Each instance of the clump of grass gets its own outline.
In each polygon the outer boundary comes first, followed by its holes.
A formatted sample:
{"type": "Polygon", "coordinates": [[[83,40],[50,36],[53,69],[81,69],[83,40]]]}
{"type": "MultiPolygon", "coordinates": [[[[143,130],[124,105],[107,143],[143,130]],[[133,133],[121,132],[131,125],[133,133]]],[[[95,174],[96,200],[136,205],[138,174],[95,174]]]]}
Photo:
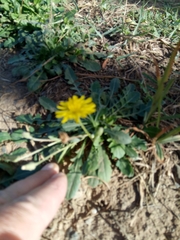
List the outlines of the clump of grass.
{"type": "Polygon", "coordinates": [[[113,37],[124,35],[124,36],[139,37],[140,41],[154,38],[165,38],[169,39],[173,43],[177,43],[179,39],[180,27],[179,11],[178,8],[175,10],[171,8],[167,7],[162,8],[148,7],[147,4],[143,3],[139,6],[133,4],[129,5],[127,1],[111,1],[111,4],[108,0],[104,0],[100,4],[93,7],[93,4],[90,8],[95,12],[94,15],[89,13],[84,19],[82,13],[82,17],[86,23],[90,22],[96,29],[97,36],[113,37]]]}
{"type": "Polygon", "coordinates": [[[63,74],[69,81],[68,74],[69,70],[73,72],[69,64],[77,64],[91,71],[96,71],[100,70],[100,64],[96,61],[97,55],[84,46],[89,39],[89,33],[78,24],[75,20],[75,15],[77,12],[77,8],[69,7],[62,1],[56,3],[52,1],[16,1],[14,4],[12,0],[2,1],[1,8],[2,15],[1,36],[2,38],[1,47],[17,47],[21,49],[20,54],[10,59],[9,63],[13,64],[14,67],[13,72],[14,75],[27,80],[27,86],[30,92],[34,92],[40,89],[46,82],[50,78],[63,74]]]}

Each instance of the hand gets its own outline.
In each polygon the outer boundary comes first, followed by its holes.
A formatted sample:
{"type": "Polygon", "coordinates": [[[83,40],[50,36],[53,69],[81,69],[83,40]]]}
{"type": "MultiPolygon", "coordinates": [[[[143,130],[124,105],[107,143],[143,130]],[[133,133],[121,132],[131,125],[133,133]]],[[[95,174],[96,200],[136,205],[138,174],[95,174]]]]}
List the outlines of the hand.
{"type": "Polygon", "coordinates": [[[65,175],[61,173],[58,173],[59,169],[55,163],[49,163],[38,172],[23,180],[17,182],[8,187],[7,189],[0,191],[0,240],[39,240],[44,230],[52,220],[65,197],[66,192],[67,188],[67,179],[65,175]]]}

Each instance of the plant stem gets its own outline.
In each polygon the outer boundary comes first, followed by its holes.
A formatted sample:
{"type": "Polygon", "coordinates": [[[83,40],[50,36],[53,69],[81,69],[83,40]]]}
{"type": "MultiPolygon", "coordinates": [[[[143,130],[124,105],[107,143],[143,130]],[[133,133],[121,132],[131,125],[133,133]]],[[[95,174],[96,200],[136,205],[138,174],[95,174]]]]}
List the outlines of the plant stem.
{"type": "Polygon", "coordinates": [[[88,135],[88,136],[93,142],[93,139],[91,135],[84,125],[79,118],[79,123],[84,132],[88,135]]]}
{"type": "MultiPolygon", "coordinates": [[[[77,143],[73,143],[71,144],[64,147],[65,148],[60,148],[46,157],[44,158],[40,161],[36,163],[33,162],[33,163],[32,162],[28,164],[22,166],[22,170],[27,170],[26,166],[27,167],[28,166],[29,168],[29,164],[32,164],[31,170],[35,170],[36,168],[37,167],[48,160],[56,154],[58,154],[60,152],[66,153],[68,149],[69,148],[73,148],[76,144],[77,143]]],[[[65,155],[64,153],[63,157],[65,155]]]]}
{"type": "Polygon", "coordinates": [[[25,155],[17,157],[14,161],[15,162],[17,162],[25,159],[34,155],[35,154],[40,152],[44,149],[52,146],[58,143],[57,141],[55,142],[53,142],[42,148],[36,150],[25,155]]]}

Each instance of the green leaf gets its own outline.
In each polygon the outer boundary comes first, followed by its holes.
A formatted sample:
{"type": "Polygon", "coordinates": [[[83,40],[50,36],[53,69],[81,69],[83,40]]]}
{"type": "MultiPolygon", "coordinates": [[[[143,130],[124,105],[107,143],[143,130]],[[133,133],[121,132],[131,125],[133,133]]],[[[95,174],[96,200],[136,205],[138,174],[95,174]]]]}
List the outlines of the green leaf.
{"type": "Polygon", "coordinates": [[[66,199],[69,200],[73,198],[78,190],[81,182],[80,177],[81,179],[81,173],[75,172],[71,172],[67,174],[68,183],[68,187],[66,195],[66,199]]]}
{"type": "Polygon", "coordinates": [[[128,134],[121,131],[112,130],[108,129],[105,129],[105,132],[114,140],[115,140],[117,144],[123,144],[127,145],[125,144],[130,144],[132,140],[130,136],[128,134]]]}
{"type": "Polygon", "coordinates": [[[96,130],[95,135],[93,140],[93,144],[95,147],[99,147],[101,139],[102,133],[103,135],[104,129],[101,127],[100,127],[96,130]]]}
{"type": "Polygon", "coordinates": [[[9,164],[4,162],[0,162],[0,169],[1,169],[5,171],[9,174],[11,175],[14,174],[15,170],[15,167],[9,164]]]}
{"type": "Polygon", "coordinates": [[[25,137],[24,139],[23,134],[25,131],[21,129],[17,129],[19,130],[15,130],[11,135],[12,140],[15,141],[21,140],[25,140],[25,137]]]}
{"type": "Polygon", "coordinates": [[[176,55],[179,50],[180,45],[180,41],[179,41],[173,51],[169,60],[168,64],[165,69],[163,76],[158,80],[158,86],[154,95],[152,105],[145,119],[144,120],[146,124],[155,112],[158,112],[156,124],[156,126],[160,127],[159,126],[161,118],[161,113],[162,105],[163,98],[165,98],[170,88],[173,84],[175,80],[176,79],[170,79],[168,82],[168,79],[172,71],[172,66],[173,66],[176,55]],[[167,83],[166,85],[164,84],[167,83]]]}
{"type": "Polygon", "coordinates": [[[24,132],[23,131],[22,136],[27,139],[32,139],[34,137],[28,132],[24,132]]]}
{"type": "Polygon", "coordinates": [[[99,185],[100,181],[98,180],[96,172],[92,173],[91,174],[91,175],[89,179],[88,180],[88,184],[93,188],[95,188],[99,185]]]}
{"type": "Polygon", "coordinates": [[[163,161],[164,157],[164,154],[161,144],[156,143],[155,145],[156,149],[156,153],[160,160],[161,161],[163,161]]]}
{"type": "MultiPolygon", "coordinates": [[[[176,135],[180,133],[180,127],[177,127],[167,133],[162,135],[158,140],[158,142],[167,141],[168,138],[170,141],[170,138],[172,143],[173,141],[173,137],[176,137],[173,135],[176,135]]],[[[177,139],[176,141],[178,141],[177,139]]]]}
{"type": "Polygon", "coordinates": [[[2,154],[4,155],[0,155],[0,161],[8,162],[12,162],[18,157],[16,156],[12,156],[8,154],[2,154]]]}
{"type": "Polygon", "coordinates": [[[99,161],[98,176],[99,178],[106,182],[110,181],[112,172],[111,163],[109,159],[107,154],[106,153],[102,148],[103,147],[100,147],[99,152],[100,152],[99,157],[99,161]]]}
{"type": "Polygon", "coordinates": [[[22,123],[24,123],[33,124],[33,120],[34,122],[32,115],[31,114],[27,114],[25,115],[20,115],[16,117],[16,120],[22,123]]]}
{"type": "Polygon", "coordinates": [[[15,55],[9,58],[11,59],[8,60],[8,64],[12,64],[20,62],[25,61],[25,59],[26,59],[24,55],[17,54],[19,55],[15,55]]]}
{"type": "Polygon", "coordinates": [[[55,65],[53,68],[55,72],[57,75],[61,75],[62,73],[62,69],[59,65],[55,65]]]}
{"type": "Polygon", "coordinates": [[[53,112],[57,111],[56,103],[52,100],[46,97],[39,97],[39,102],[45,109],[51,111],[49,112],[53,112]]]}
{"type": "Polygon", "coordinates": [[[8,140],[11,140],[11,137],[9,133],[7,132],[0,132],[0,143],[8,140]]]}
{"type": "Polygon", "coordinates": [[[81,61],[82,66],[88,70],[93,72],[100,71],[101,70],[101,66],[98,62],[91,60],[84,60],[83,62],[81,61]]]}
{"type": "Polygon", "coordinates": [[[74,16],[76,13],[76,9],[66,12],[65,17],[65,19],[66,17],[68,21],[69,20],[74,17],[74,16]]]}
{"type": "Polygon", "coordinates": [[[119,159],[116,164],[116,165],[121,171],[124,175],[126,175],[131,178],[132,177],[134,176],[134,172],[133,168],[130,163],[128,159],[124,158],[123,159],[119,159]]]}
{"type": "Polygon", "coordinates": [[[140,116],[140,117],[144,117],[144,116],[149,109],[151,104],[151,102],[149,102],[145,104],[143,102],[141,99],[141,95],[136,89],[135,85],[131,84],[128,84],[128,86],[124,88],[123,89],[121,95],[118,96],[118,101],[117,103],[114,99],[114,108],[113,110],[117,117],[124,118],[128,118],[132,117],[136,119],[140,116]]]}
{"type": "Polygon", "coordinates": [[[86,141],[83,141],[83,143],[80,148],[76,151],[76,155],[73,159],[72,157],[71,160],[73,163],[74,164],[70,165],[71,166],[67,168],[71,171],[77,172],[75,171],[80,171],[83,163],[83,159],[85,147],[86,145],[86,141]]]}
{"type": "Polygon", "coordinates": [[[65,70],[65,79],[70,80],[72,82],[76,81],[77,80],[77,76],[76,76],[74,71],[73,70],[69,65],[65,70]]]}
{"type": "Polygon", "coordinates": [[[125,154],[125,152],[121,145],[117,145],[112,147],[111,148],[110,150],[112,154],[112,158],[118,158],[118,159],[122,158],[125,154]]]}
{"type": "Polygon", "coordinates": [[[100,94],[101,92],[101,86],[99,82],[100,81],[94,81],[95,82],[92,82],[91,87],[91,91],[92,95],[93,93],[100,94]]]}
{"type": "Polygon", "coordinates": [[[128,58],[130,56],[136,54],[134,53],[129,53],[131,54],[127,54],[117,57],[116,61],[117,60],[118,61],[124,59],[124,58],[128,58]]]}
{"type": "Polygon", "coordinates": [[[99,165],[99,162],[100,152],[101,154],[100,149],[101,147],[100,146],[97,148],[96,148],[93,146],[92,145],[90,152],[86,161],[84,164],[83,169],[83,174],[90,175],[95,171],[97,170],[99,165]]]}
{"type": "Polygon", "coordinates": [[[99,82],[97,81],[96,81],[92,83],[91,86],[91,96],[93,100],[94,103],[99,107],[101,103],[100,104],[100,100],[103,90],[99,82]]]}
{"type": "Polygon", "coordinates": [[[12,37],[10,37],[6,40],[5,40],[3,44],[5,48],[9,48],[13,46],[15,42],[15,39],[12,37]]]}
{"type": "Polygon", "coordinates": [[[0,160],[2,161],[9,162],[17,162],[16,159],[20,156],[24,154],[26,154],[24,153],[28,150],[25,148],[19,148],[15,150],[9,154],[4,154],[0,156],[0,160]]]}
{"type": "Polygon", "coordinates": [[[109,98],[111,99],[115,93],[116,94],[119,90],[120,84],[120,82],[119,78],[113,78],[110,83],[110,94],[109,98]]]}
{"type": "Polygon", "coordinates": [[[173,142],[179,142],[180,140],[180,135],[175,135],[177,136],[172,136],[165,138],[156,140],[158,141],[156,142],[163,144],[173,142]]]}
{"type": "Polygon", "coordinates": [[[27,85],[28,89],[30,92],[34,92],[39,89],[42,85],[41,80],[40,82],[39,76],[31,76],[28,80],[27,85]]]}
{"type": "Polygon", "coordinates": [[[10,153],[11,156],[19,156],[24,154],[28,151],[27,150],[26,148],[19,148],[10,153]]]}
{"type": "Polygon", "coordinates": [[[80,124],[77,123],[73,121],[69,121],[61,125],[62,127],[62,131],[67,132],[69,132],[74,131],[80,127],[80,124]]]}
{"type": "Polygon", "coordinates": [[[69,152],[70,147],[71,146],[67,145],[67,148],[66,148],[62,151],[61,152],[62,144],[57,144],[56,146],[50,147],[49,152],[48,150],[48,155],[51,154],[53,154],[55,156],[57,163],[60,163],[68,152],[69,152]]]}
{"type": "Polygon", "coordinates": [[[136,89],[135,85],[133,84],[128,84],[126,88],[124,90],[123,88],[123,93],[122,97],[120,96],[121,99],[123,104],[126,108],[128,105],[128,104],[137,103],[140,99],[140,94],[136,89]]]}
{"type": "Polygon", "coordinates": [[[143,139],[138,138],[135,134],[132,138],[131,146],[138,150],[143,150],[143,151],[147,150],[147,148],[146,144],[147,144],[145,140],[143,139]]]}
{"type": "Polygon", "coordinates": [[[154,126],[148,126],[150,127],[146,127],[142,130],[145,132],[151,137],[149,138],[154,138],[161,130],[158,128],[154,126]]]}
{"type": "Polygon", "coordinates": [[[127,147],[126,145],[125,150],[126,155],[132,158],[137,158],[138,156],[137,152],[132,148],[128,146],[127,147]]]}

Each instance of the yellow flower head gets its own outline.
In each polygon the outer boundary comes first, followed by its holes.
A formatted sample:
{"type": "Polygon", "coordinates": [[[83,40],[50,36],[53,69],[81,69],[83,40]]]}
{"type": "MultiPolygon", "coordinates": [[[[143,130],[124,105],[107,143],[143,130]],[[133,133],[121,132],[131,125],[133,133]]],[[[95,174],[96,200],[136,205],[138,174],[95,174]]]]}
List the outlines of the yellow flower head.
{"type": "Polygon", "coordinates": [[[92,98],[89,98],[85,99],[85,96],[81,96],[79,99],[78,97],[74,95],[66,101],[61,101],[57,106],[57,107],[59,110],[60,111],[56,111],[55,114],[56,118],[63,118],[62,123],[64,123],[68,121],[69,120],[73,120],[77,122],[78,123],[81,117],[82,118],[86,118],[87,116],[88,115],[94,113],[96,110],[96,105],[93,103],[92,98]]]}

